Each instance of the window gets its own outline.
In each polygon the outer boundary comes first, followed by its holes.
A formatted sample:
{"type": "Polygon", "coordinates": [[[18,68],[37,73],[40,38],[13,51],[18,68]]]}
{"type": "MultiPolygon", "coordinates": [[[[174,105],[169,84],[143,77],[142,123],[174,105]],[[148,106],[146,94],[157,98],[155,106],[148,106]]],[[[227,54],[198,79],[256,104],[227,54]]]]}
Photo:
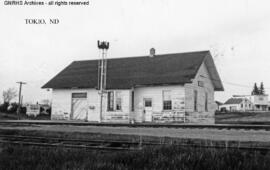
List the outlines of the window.
{"type": "Polygon", "coordinates": [[[163,110],[171,110],[172,108],[171,93],[172,92],[168,90],[164,90],[166,91],[163,91],[163,110]]]}
{"type": "Polygon", "coordinates": [[[204,87],[204,82],[202,81],[198,81],[198,86],[200,87],[204,87]]]}
{"type": "Polygon", "coordinates": [[[120,92],[116,92],[116,110],[119,110],[117,111],[122,110],[122,101],[121,97],[120,92]]]}
{"type": "Polygon", "coordinates": [[[144,106],[147,107],[152,107],[152,99],[144,99],[144,106]]]}
{"type": "Polygon", "coordinates": [[[72,93],[72,98],[87,98],[87,93],[72,93]]]}
{"type": "Polygon", "coordinates": [[[205,111],[208,111],[208,93],[206,91],[205,96],[205,111]]]}
{"type": "Polygon", "coordinates": [[[241,108],[243,108],[243,104],[241,104],[241,108]]]}
{"type": "Polygon", "coordinates": [[[113,91],[109,91],[111,92],[108,92],[108,106],[107,104],[108,108],[108,111],[113,111],[114,109],[114,95],[113,91]]]}
{"type": "Polygon", "coordinates": [[[131,98],[131,111],[134,111],[134,91],[132,91],[131,98]]]}
{"type": "Polygon", "coordinates": [[[109,91],[108,93],[108,97],[107,110],[110,111],[115,111],[115,110],[117,111],[122,110],[122,103],[121,92],[119,92],[109,91]]]}
{"type": "Polygon", "coordinates": [[[198,107],[197,109],[197,100],[198,94],[197,90],[194,90],[194,111],[197,111],[198,107]]]}

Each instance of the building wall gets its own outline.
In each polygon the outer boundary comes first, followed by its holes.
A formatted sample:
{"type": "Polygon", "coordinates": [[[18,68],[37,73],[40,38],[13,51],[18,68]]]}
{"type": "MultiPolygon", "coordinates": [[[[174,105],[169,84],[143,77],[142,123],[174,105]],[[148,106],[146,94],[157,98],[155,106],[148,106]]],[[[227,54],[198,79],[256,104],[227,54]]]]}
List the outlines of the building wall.
{"type": "MultiPolygon", "coordinates": [[[[87,94],[87,101],[88,105],[87,112],[87,120],[90,121],[96,121],[100,122],[100,96],[97,90],[95,89],[54,89],[52,95],[53,95],[52,108],[52,112],[51,119],[56,120],[71,120],[72,97],[72,93],[82,93],[86,92],[87,94]]],[[[107,111],[107,94],[104,94],[103,101],[103,108],[102,121],[105,122],[129,122],[130,104],[130,90],[118,90],[116,91],[120,91],[120,92],[122,99],[122,110],[120,111],[107,111]]]]}
{"type": "Polygon", "coordinates": [[[131,90],[113,90],[111,91],[118,92],[119,92],[121,97],[122,109],[119,111],[108,111],[107,106],[108,103],[107,98],[108,95],[106,94],[104,95],[103,106],[103,113],[102,118],[103,122],[118,122],[127,123],[131,120],[129,119],[131,112],[130,114],[131,102],[131,97],[130,99],[131,94],[131,90]]]}
{"type": "MultiPolygon", "coordinates": [[[[250,102],[251,97],[250,96],[244,99],[241,103],[237,104],[224,104],[220,106],[220,111],[222,107],[223,108],[226,108],[227,111],[262,111],[263,108],[257,108],[257,106],[265,106],[266,110],[267,109],[267,105],[254,105],[254,104],[251,100],[250,102]],[[232,107],[236,109],[231,110],[232,107]]],[[[254,99],[253,100],[254,102],[254,99]]]]}
{"type": "MultiPolygon", "coordinates": [[[[103,103],[103,107],[102,122],[124,122],[126,123],[132,121],[139,122],[143,122],[145,117],[144,103],[144,98],[152,98],[152,113],[154,122],[177,122],[182,121],[193,123],[214,123],[214,113],[215,109],[214,94],[214,89],[207,70],[203,63],[192,83],[183,85],[152,86],[150,87],[138,87],[134,89],[134,112],[131,111],[131,94],[132,90],[115,90],[119,91],[122,98],[122,107],[121,111],[107,111],[107,94],[104,94],[103,103]],[[163,110],[163,90],[170,90],[171,92],[172,110],[168,111],[163,110]],[[198,112],[194,111],[194,92],[195,88],[198,92],[198,112]],[[206,91],[208,95],[208,111],[205,111],[205,95],[206,91]],[[203,87],[198,86],[198,81],[203,82],[203,87]]],[[[60,119],[71,120],[71,97],[72,93],[81,92],[87,92],[88,112],[87,111],[89,121],[100,121],[100,96],[96,89],[73,89],[59,90],[53,89],[52,114],[52,119],[60,119]]]]}
{"type": "Polygon", "coordinates": [[[249,97],[250,101],[253,103],[255,104],[253,105],[268,105],[268,95],[253,95],[249,97]]]}
{"type": "Polygon", "coordinates": [[[260,111],[268,111],[268,95],[251,95],[253,96],[249,96],[249,101],[250,99],[253,104],[254,104],[253,109],[253,110],[260,111]]]}
{"type": "Polygon", "coordinates": [[[224,108],[228,111],[240,111],[241,107],[241,104],[223,104],[225,105],[222,105],[221,104],[220,109],[224,108]]]}
{"type": "Polygon", "coordinates": [[[52,104],[51,119],[55,120],[56,119],[65,119],[69,120],[71,111],[71,96],[67,91],[63,90],[55,90],[55,88],[52,92],[52,104]]]}
{"type": "Polygon", "coordinates": [[[184,86],[180,85],[177,85],[173,86],[163,86],[143,87],[135,88],[134,91],[135,96],[134,97],[134,101],[135,111],[131,114],[131,119],[135,120],[135,122],[143,122],[145,118],[144,107],[144,98],[151,98],[152,100],[152,109],[153,121],[156,122],[175,122],[180,121],[180,116],[181,118],[184,113],[185,109],[184,99],[185,100],[184,94],[185,90],[184,91],[184,86]],[[163,91],[166,90],[171,90],[172,110],[168,111],[164,111],[163,108],[163,91]]]}
{"type": "Polygon", "coordinates": [[[204,63],[203,63],[199,69],[197,74],[194,79],[192,83],[185,84],[185,95],[186,113],[187,121],[193,123],[200,123],[213,124],[215,119],[214,118],[215,107],[214,94],[214,87],[211,79],[207,69],[204,63]],[[198,94],[197,105],[197,111],[194,110],[194,90],[197,90],[198,94]],[[208,95],[208,111],[205,110],[205,100],[206,92],[208,95]],[[198,81],[203,82],[203,87],[199,86],[198,81]]]}
{"type": "Polygon", "coordinates": [[[52,93],[52,110],[51,119],[56,120],[70,120],[71,118],[72,98],[72,93],[87,93],[87,100],[89,108],[88,109],[88,120],[95,121],[99,121],[99,115],[96,114],[99,113],[99,97],[98,92],[94,89],[54,89],[52,93]]]}
{"type": "Polygon", "coordinates": [[[247,101],[244,101],[238,104],[224,104],[220,106],[220,110],[222,108],[226,108],[227,111],[252,111],[253,109],[253,105],[249,100],[245,100],[247,101]]]}
{"type": "Polygon", "coordinates": [[[239,105],[241,106],[239,106],[241,111],[248,111],[253,110],[254,107],[252,102],[247,99],[246,99],[239,105]]]}

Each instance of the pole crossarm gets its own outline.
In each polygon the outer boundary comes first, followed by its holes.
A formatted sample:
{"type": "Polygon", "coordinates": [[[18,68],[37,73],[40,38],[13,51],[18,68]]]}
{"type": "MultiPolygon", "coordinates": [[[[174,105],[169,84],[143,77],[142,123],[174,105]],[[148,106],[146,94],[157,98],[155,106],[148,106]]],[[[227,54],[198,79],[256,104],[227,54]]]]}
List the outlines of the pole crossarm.
{"type": "Polygon", "coordinates": [[[26,84],[26,82],[19,81],[21,82],[17,82],[15,83],[22,84],[26,84]]]}

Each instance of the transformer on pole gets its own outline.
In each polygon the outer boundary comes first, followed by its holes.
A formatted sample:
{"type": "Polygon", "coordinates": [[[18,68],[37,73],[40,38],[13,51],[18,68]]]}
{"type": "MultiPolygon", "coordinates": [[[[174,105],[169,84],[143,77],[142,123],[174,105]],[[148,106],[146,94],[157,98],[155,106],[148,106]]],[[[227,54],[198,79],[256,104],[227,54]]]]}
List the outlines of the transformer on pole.
{"type": "Polygon", "coordinates": [[[101,55],[101,60],[99,60],[98,65],[98,85],[100,97],[100,123],[102,120],[102,114],[103,96],[104,92],[106,89],[106,84],[107,66],[107,51],[109,48],[109,42],[102,41],[98,41],[97,44],[98,47],[100,51],[101,55]]]}

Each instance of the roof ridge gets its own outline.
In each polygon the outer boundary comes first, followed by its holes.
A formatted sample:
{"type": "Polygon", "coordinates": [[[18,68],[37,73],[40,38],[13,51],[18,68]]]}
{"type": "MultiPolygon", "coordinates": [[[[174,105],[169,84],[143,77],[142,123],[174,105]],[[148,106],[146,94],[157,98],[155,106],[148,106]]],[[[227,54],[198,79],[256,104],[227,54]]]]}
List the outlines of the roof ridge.
{"type": "MultiPolygon", "coordinates": [[[[128,89],[138,85],[146,84],[150,85],[163,84],[181,84],[190,83],[192,78],[196,75],[206,57],[211,55],[209,51],[196,51],[194,52],[175,53],[165,54],[160,54],[155,57],[142,56],[121,58],[114,58],[108,59],[113,62],[108,62],[108,69],[110,69],[107,75],[107,89],[128,89]]],[[[96,59],[97,60],[86,60],[74,61],[68,66],[45,84],[42,88],[52,88],[56,89],[77,87],[80,88],[95,88],[98,83],[98,61],[101,61],[96,59]]],[[[215,84],[215,89],[219,90],[221,82],[219,84],[215,84]]]]}
{"type": "MultiPolygon", "coordinates": [[[[196,53],[207,53],[211,51],[207,50],[203,50],[201,51],[194,51],[184,52],[172,53],[168,53],[156,54],[155,57],[160,57],[166,55],[177,55],[181,54],[196,53]]],[[[139,56],[123,57],[107,58],[107,60],[122,59],[126,59],[133,58],[131,59],[138,58],[147,58],[150,56],[146,55],[139,55],[139,56]]],[[[78,62],[93,61],[98,61],[101,59],[87,59],[85,60],[75,60],[72,62],[78,62]]]]}

